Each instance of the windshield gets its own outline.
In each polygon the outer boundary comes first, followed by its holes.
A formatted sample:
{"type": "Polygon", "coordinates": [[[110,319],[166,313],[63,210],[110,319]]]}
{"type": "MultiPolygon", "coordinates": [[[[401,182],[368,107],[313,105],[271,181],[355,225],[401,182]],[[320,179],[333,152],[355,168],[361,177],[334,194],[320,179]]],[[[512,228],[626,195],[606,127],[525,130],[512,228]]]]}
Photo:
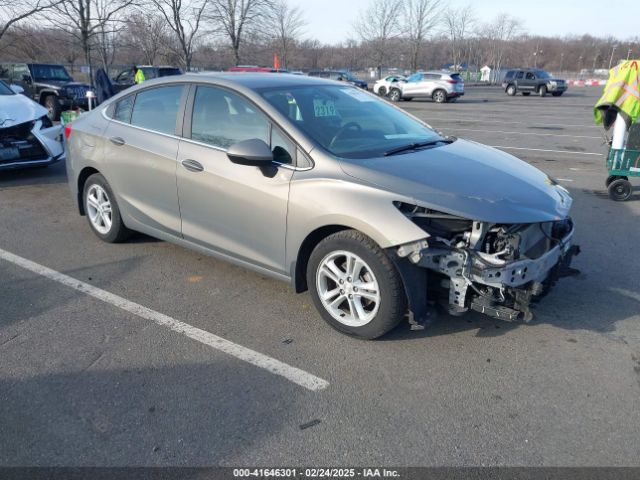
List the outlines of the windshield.
{"type": "Polygon", "coordinates": [[[437,141],[443,139],[436,132],[401,111],[369,94],[350,86],[327,86],[321,85],[263,89],[258,91],[268,102],[291,120],[304,133],[332,154],[343,158],[356,159],[380,157],[390,150],[417,143],[437,141]]]}
{"type": "Polygon", "coordinates": [[[0,96],[13,95],[15,94],[4,81],[0,80],[0,96]]]}
{"type": "Polygon", "coordinates": [[[32,65],[31,68],[33,77],[37,80],[43,80],[64,81],[68,82],[73,80],[72,79],[67,72],[65,68],[61,65],[32,65]]]}
{"type": "Polygon", "coordinates": [[[538,78],[546,79],[551,78],[552,78],[550,74],[548,72],[541,70],[535,70],[535,73],[538,78]]]}

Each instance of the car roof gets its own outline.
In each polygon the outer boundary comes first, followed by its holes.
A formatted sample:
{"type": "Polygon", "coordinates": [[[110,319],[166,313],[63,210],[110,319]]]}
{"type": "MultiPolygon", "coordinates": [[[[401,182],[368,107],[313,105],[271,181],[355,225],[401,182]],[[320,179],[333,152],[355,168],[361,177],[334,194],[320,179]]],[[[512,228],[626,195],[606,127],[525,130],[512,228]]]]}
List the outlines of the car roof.
{"type": "Polygon", "coordinates": [[[288,87],[310,85],[336,85],[336,82],[316,77],[310,77],[303,75],[293,75],[289,73],[261,72],[217,72],[215,73],[188,73],[179,77],[183,80],[185,79],[196,82],[201,82],[206,79],[217,80],[223,80],[254,90],[261,88],[280,87],[288,87]]]}

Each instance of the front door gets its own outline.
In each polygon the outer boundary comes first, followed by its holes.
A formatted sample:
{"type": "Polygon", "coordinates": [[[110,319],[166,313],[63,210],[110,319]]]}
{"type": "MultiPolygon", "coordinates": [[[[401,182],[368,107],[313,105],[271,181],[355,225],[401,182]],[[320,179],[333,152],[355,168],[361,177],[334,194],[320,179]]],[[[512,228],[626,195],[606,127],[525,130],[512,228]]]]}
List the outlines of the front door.
{"type": "Polygon", "coordinates": [[[243,140],[258,138],[270,145],[282,163],[292,163],[296,153],[292,143],[274,126],[272,131],[269,119],[252,103],[230,90],[211,86],[192,86],[193,109],[185,115],[185,139],[179,143],[177,181],[184,238],[240,260],[280,273],[288,274],[285,262],[286,219],[290,180],[293,172],[292,168],[278,167],[268,170],[232,163],[225,153],[229,146],[243,140]]]}

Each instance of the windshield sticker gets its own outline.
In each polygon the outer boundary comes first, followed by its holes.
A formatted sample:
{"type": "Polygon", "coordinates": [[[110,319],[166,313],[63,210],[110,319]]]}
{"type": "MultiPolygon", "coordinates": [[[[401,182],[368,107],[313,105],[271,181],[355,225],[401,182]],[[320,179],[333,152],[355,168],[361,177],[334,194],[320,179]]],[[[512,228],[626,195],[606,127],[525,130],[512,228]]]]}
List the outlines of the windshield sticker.
{"type": "Polygon", "coordinates": [[[313,100],[314,108],[314,117],[327,117],[338,116],[335,106],[334,102],[330,100],[315,99],[313,100]]]}
{"type": "Polygon", "coordinates": [[[341,90],[342,92],[361,102],[369,102],[376,101],[374,97],[366,93],[355,88],[346,88],[341,90]]]}

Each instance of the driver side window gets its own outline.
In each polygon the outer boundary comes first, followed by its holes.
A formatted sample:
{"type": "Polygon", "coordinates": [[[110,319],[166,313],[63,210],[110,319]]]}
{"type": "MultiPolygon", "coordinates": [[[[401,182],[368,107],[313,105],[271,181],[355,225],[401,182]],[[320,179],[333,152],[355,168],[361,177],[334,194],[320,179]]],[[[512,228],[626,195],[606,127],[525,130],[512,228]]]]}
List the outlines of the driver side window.
{"type": "Polygon", "coordinates": [[[535,75],[533,73],[529,72],[526,75],[526,79],[529,80],[535,80],[535,75]]]}
{"type": "Polygon", "coordinates": [[[218,148],[227,149],[232,145],[243,140],[254,139],[260,139],[270,145],[269,132],[269,123],[266,117],[254,106],[242,97],[230,91],[216,87],[198,86],[194,100],[192,117],[191,136],[193,140],[208,144],[218,148]]]}

